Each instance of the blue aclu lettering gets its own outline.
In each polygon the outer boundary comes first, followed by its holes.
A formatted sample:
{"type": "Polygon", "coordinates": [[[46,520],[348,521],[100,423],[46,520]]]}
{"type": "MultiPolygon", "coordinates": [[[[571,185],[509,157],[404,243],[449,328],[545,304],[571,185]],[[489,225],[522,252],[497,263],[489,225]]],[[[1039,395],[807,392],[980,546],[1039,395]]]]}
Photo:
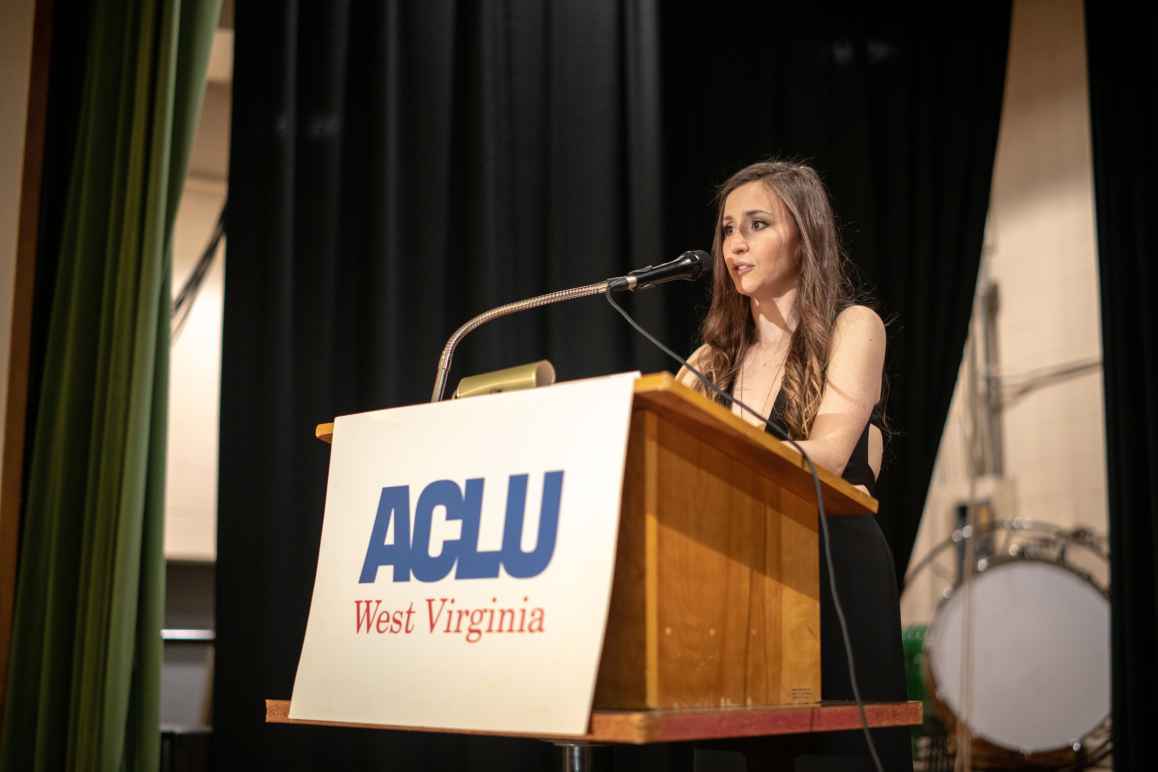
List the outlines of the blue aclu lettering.
{"type": "Polygon", "coordinates": [[[556,542],[563,477],[562,470],[544,473],[537,543],[530,552],[522,549],[528,482],[528,474],[517,474],[509,476],[501,550],[481,552],[478,547],[484,483],[482,478],[467,479],[464,487],[451,480],[434,481],[421,490],[411,519],[410,486],[383,487],[360,576],[359,583],[374,583],[381,566],[392,566],[394,583],[409,581],[411,577],[421,582],[440,581],[454,570],[456,579],[496,578],[501,568],[513,578],[530,578],[543,572],[552,558],[556,542]],[[430,543],[434,509],[441,506],[445,508],[447,520],[460,521],[461,527],[459,538],[445,540],[439,555],[431,555],[430,543]],[[392,523],[395,536],[390,544],[385,541],[392,523]]]}

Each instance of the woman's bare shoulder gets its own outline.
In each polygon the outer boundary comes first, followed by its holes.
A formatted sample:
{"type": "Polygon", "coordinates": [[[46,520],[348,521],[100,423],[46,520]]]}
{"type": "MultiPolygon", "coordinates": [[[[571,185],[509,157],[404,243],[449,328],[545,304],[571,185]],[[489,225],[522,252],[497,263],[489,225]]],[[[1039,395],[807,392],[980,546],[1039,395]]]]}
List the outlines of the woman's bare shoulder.
{"type": "Polygon", "coordinates": [[[864,305],[852,305],[843,309],[837,316],[834,324],[832,349],[834,353],[843,349],[859,349],[883,355],[888,340],[884,322],[876,311],[864,305]]]}
{"type": "Polygon", "coordinates": [[[876,311],[866,305],[850,305],[839,312],[836,318],[834,328],[834,335],[851,335],[858,337],[865,335],[874,337],[879,336],[883,338],[885,331],[884,322],[876,311]]]}
{"type": "MultiPolygon", "coordinates": [[[[839,313],[835,322],[826,378],[829,384],[837,386],[836,393],[842,393],[867,410],[880,399],[887,339],[885,326],[879,315],[872,309],[862,305],[854,305],[844,309],[839,313]]],[[[821,412],[827,407],[822,404],[821,412]]]]}
{"type": "MultiPolygon", "coordinates": [[[[702,371],[702,367],[705,363],[711,347],[707,344],[702,344],[687,357],[687,361],[694,367],[702,371]]],[[[694,388],[697,382],[695,375],[690,372],[686,367],[681,367],[676,376],[676,380],[686,386],[694,388]]]]}

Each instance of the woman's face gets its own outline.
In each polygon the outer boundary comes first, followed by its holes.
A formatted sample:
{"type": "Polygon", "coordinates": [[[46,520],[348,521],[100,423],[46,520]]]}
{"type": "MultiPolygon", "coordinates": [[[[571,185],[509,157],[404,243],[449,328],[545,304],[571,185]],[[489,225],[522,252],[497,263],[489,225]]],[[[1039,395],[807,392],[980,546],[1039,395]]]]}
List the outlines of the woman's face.
{"type": "Polygon", "coordinates": [[[742,295],[756,298],[776,296],[794,285],[800,269],[797,251],[799,235],[791,214],[778,197],[758,179],[736,188],[726,197],[721,224],[722,254],[736,290],[742,295]]]}

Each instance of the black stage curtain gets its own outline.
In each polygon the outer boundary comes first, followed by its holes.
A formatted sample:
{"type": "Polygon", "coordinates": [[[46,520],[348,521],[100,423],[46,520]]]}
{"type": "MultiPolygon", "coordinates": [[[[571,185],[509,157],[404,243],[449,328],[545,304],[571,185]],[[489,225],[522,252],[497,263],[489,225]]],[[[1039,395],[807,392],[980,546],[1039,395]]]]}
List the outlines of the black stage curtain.
{"type": "Polygon", "coordinates": [[[1111,568],[1111,618],[1114,763],[1119,769],[1144,769],[1152,762],[1152,714],[1158,679],[1155,655],[1158,648],[1158,414],[1154,396],[1158,391],[1158,316],[1156,312],[1158,233],[1153,220],[1158,210],[1158,53],[1153,46],[1158,37],[1158,13],[1148,7],[1117,7],[1086,3],[1088,62],[1100,283],[1111,568]]]}
{"type": "MultiPolygon", "coordinates": [[[[898,322],[892,343],[893,412],[901,434],[884,489],[886,524],[899,560],[907,559],[959,361],[980,248],[1004,69],[1010,9],[972,11],[974,21],[945,29],[908,20],[885,23],[816,14],[800,21],[788,36],[746,6],[710,14],[637,0],[528,2],[291,5],[273,14],[240,4],[237,9],[221,418],[215,708],[215,763],[256,768],[545,768],[557,761],[545,743],[262,726],[262,698],[289,696],[304,628],[318,543],[329,449],[312,439],[313,425],[334,415],[428,400],[438,351],[454,328],[476,312],[513,299],[589,282],[710,243],[712,186],[742,164],[773,153],[812,157],[831,182],[853,254],[898,322]]],[[[472,335],[460,349],[452,378],[547,356],[563,380],[631,369],[672,369],[596,298],[499,322],[472,335]]],[[[633,305],[640,320],[679,350],[690,350],[706,301],[704,285],[646,292],[633,305]]],[[[612,767],[666,764],[663,748],[652,754],[614,756],[612,767]]]]}
{"type": "MultiPolygon", "coordinates": [[[[313,426],[331,416],[429,400],[438,354],[452,330],[478,312],[512,300],[611,277],[661,256],[656,13],[649,2],[422,2],[390,3],[237,4],[223,354],[217,580],[217,651],[214,696],[215,758],[221,768],[321,769],[542,769],[553,762],[554,748],[530,741],[263,727],[263,698],[290,696],[313,583],[329,451],[313,438],[313,426]]],[[[630,369],[661,370],[663,361],[634,336],[600,298],[496,322],[468,338],[457,354],[450,389],[460,376],[548,357],[563,380],[630,369]]],[[[635,305],[641,320],[662,330],[663,294],[655,291],[635,305]]]]}
{"type": "Polygon", "coordinates": [[[894,555],[898,579],[902,579],[916,535],[966,339],[982,244],[1004,86],[1011,11],[1008,1],[948,11],[938,8],[935,21],[912,14],[910,9],[883,10],[875,6],[853,15],[756,5],[727,17],[705,45],[703,11],[695,4],[663,6],[666,232],[670,245],[704,243],[711,231],[713,213],[707,208],[713,186],[747,163],[766,156],[794,157],[813,163],[829,185],[847,251],[885,321],[889,323],[887,412],[896,434],[888,446],[879,489],[881,524],[894,555]]]}

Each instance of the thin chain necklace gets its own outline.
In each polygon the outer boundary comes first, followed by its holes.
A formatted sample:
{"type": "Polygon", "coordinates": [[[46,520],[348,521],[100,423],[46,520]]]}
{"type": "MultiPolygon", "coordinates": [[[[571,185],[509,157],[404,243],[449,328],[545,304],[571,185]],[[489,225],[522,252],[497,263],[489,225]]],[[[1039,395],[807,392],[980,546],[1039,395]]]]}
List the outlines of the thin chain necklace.
{"type": "MultiPolygon", "coordinates": [[[[762,417],[767,417],[771,407],[770,402],[773,389],[777,385],[778,379],[782,379],[782,373],[786,365],[787,353],[785,349],[785,355],[773,375],[769,385],[768,391],[762,402],[758,411],[762,417]]],[[[744,368],[742,363],[739,374],[739,390],[742,395],[744,392],[744,368]]]]}

